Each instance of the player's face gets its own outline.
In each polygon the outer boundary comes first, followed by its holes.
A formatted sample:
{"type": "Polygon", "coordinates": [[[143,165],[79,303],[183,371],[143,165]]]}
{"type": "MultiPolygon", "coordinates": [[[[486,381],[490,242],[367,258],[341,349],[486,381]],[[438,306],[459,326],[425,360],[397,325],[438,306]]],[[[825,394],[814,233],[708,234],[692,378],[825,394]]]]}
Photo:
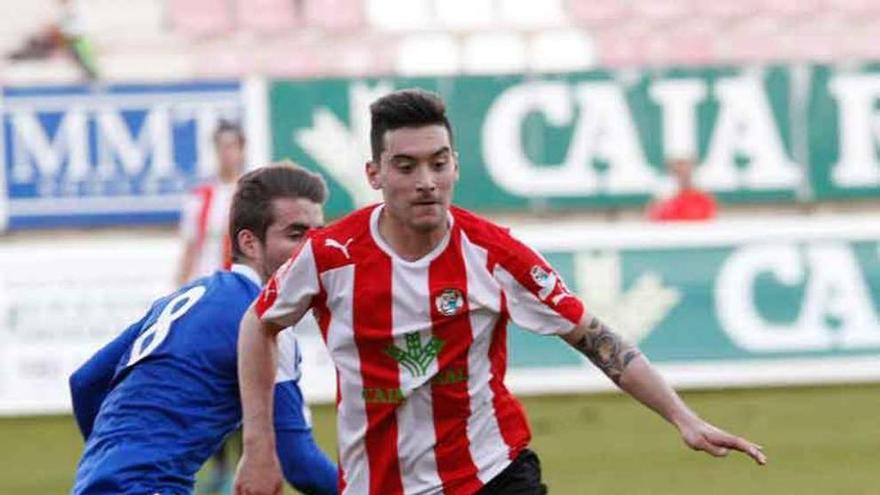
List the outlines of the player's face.
{"type": "Polygon", "coordinates": [[[220,170],[220,175],[224,177],[237,177],[242,171],[244,160],[244,147],[238,135],[234,132],[222,132],[217,135],[215,144],[220,170]]]}
{"type": "Polygon", "coordinates": [[[322,226],[324,222],[322,206],[304,198],[276,198],[272,203],[274,221],[267,229],[260,262],[264,277],[270,276],[290,257],[292,253],[305,239],[306,232],[311,228],[317,228],[322,226]]]}
{"type": "Polygon", "coordinates": [[[391,216],[408,228],[418,232],[428,232],[444,228],[447,221],[447,213],[459,175],[457,159],[451,145],[448,130],[442,125],[430,125],[416,128],[402,128],[386,132],[384,139],[384,148],[378,165],[371,161],[367,167],[368,179],[373,187],[382,191],[385,207],[391,216]]]}

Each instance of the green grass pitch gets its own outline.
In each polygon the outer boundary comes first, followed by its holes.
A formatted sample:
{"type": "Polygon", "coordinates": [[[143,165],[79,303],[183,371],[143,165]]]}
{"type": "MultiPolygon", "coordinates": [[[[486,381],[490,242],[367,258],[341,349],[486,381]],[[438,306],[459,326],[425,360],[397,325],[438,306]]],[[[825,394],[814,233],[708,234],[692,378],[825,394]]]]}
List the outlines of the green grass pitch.
{"type": "MultiPolygon", "coordinates": [[[[648,410],[619,394],[524,398],[534,432],[533,448],[539,453],[551,494],[837,494],[880,494],[880,385],[777,389],[730,390],[686,393],[685,398],[698,412],[717,425],[761,443],[770,457],[768,467],[759,467],[740,454],[721,460],[685,449],[674,430],[648,410]]],[[[0,494],[35,495],[67,493],[82,445],[71,417],[0,418],[0,494]]],[[[334,414],[330,406],[314,407],[315,430],[320,444],[330,452],[334,452],[334,414]]]]}

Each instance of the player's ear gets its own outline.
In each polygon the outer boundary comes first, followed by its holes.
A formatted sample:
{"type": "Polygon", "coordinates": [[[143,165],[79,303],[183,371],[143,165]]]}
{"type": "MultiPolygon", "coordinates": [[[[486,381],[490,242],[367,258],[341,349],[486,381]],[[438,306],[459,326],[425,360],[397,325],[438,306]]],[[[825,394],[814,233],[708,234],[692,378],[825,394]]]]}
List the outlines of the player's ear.
{"type": "Polygon", "coordinates": [[[380,165],[374,161],[372,160],[365,163],[365,173],[368,181],[371,187],[375,190],[380,190],[382,186],[380,174],[380,165]]]}
{"type": "Polygon", "coordinates": [[[238,232],[235,240],[241,252],[250,260],[258,260],[261,246],[259,238],[251,231],[247,229],[243,229],[238,232]]]}

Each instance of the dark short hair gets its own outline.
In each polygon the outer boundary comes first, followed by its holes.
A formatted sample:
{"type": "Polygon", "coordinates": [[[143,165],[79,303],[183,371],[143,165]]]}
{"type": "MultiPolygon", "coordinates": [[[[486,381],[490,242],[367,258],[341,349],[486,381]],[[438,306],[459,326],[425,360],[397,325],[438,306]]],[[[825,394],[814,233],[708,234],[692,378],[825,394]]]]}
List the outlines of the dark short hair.
{"type": "Polygon", "coordinates": [[[370,133],[372,157],[375,162],[379,161],[381,154],[384,149],[384,137],[386,132],[402,128],[408,128],[421,127],[429,125],[443,125],[447,130],[451,144],[453,140],[453,131],[446,114],[446,106],[440,96],[435,93],[417,88],[397,90],[378,99],[370,105],[371,119],[371,129],[370,133]]]}
{"type": "Polygon", "coordinates": [[[238,260],[244,255],[237,243],[237,234],[243,230],[249,230],[265,243],[267,229],[275,221],[272,201],[279,198],[306,199],[318,204],[324,204],[328,195],[326,183],[321,175],[307,170],[289,161],[284,161],[250,171],[239,178],[230,208],[230,220],[229,233],[233,260],[238,260]]]}
{"type": "Polygon", "coordinates": [[[213,134],[213,141],[215,145],[219,142],[220,136],[225,133],[231,133],[236,136],[241,146],[245,146],[246,140],[242,127],[238,123],[227,120],[221,120],[217,126],[213,134]]]}

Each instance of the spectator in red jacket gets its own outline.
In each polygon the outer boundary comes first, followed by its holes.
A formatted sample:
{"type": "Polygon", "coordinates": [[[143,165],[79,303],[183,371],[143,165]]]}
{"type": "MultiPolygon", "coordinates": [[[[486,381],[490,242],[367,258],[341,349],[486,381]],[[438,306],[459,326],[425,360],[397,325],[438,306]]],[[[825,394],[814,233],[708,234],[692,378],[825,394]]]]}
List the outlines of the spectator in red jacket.
{"type": "Polygon", "coordinates": [[[689,159],[678,158],[667,161],[667,168],[669,172],[675,179],[677,186],[677,192],[671,197],[657,200],[648,205],[647,214],[649,220],[658,222],[671,221],[700,221],[713,219],[716,215],[716,201],[710,193],[697,189],[693,183],[693,162],[689,159]]]}

